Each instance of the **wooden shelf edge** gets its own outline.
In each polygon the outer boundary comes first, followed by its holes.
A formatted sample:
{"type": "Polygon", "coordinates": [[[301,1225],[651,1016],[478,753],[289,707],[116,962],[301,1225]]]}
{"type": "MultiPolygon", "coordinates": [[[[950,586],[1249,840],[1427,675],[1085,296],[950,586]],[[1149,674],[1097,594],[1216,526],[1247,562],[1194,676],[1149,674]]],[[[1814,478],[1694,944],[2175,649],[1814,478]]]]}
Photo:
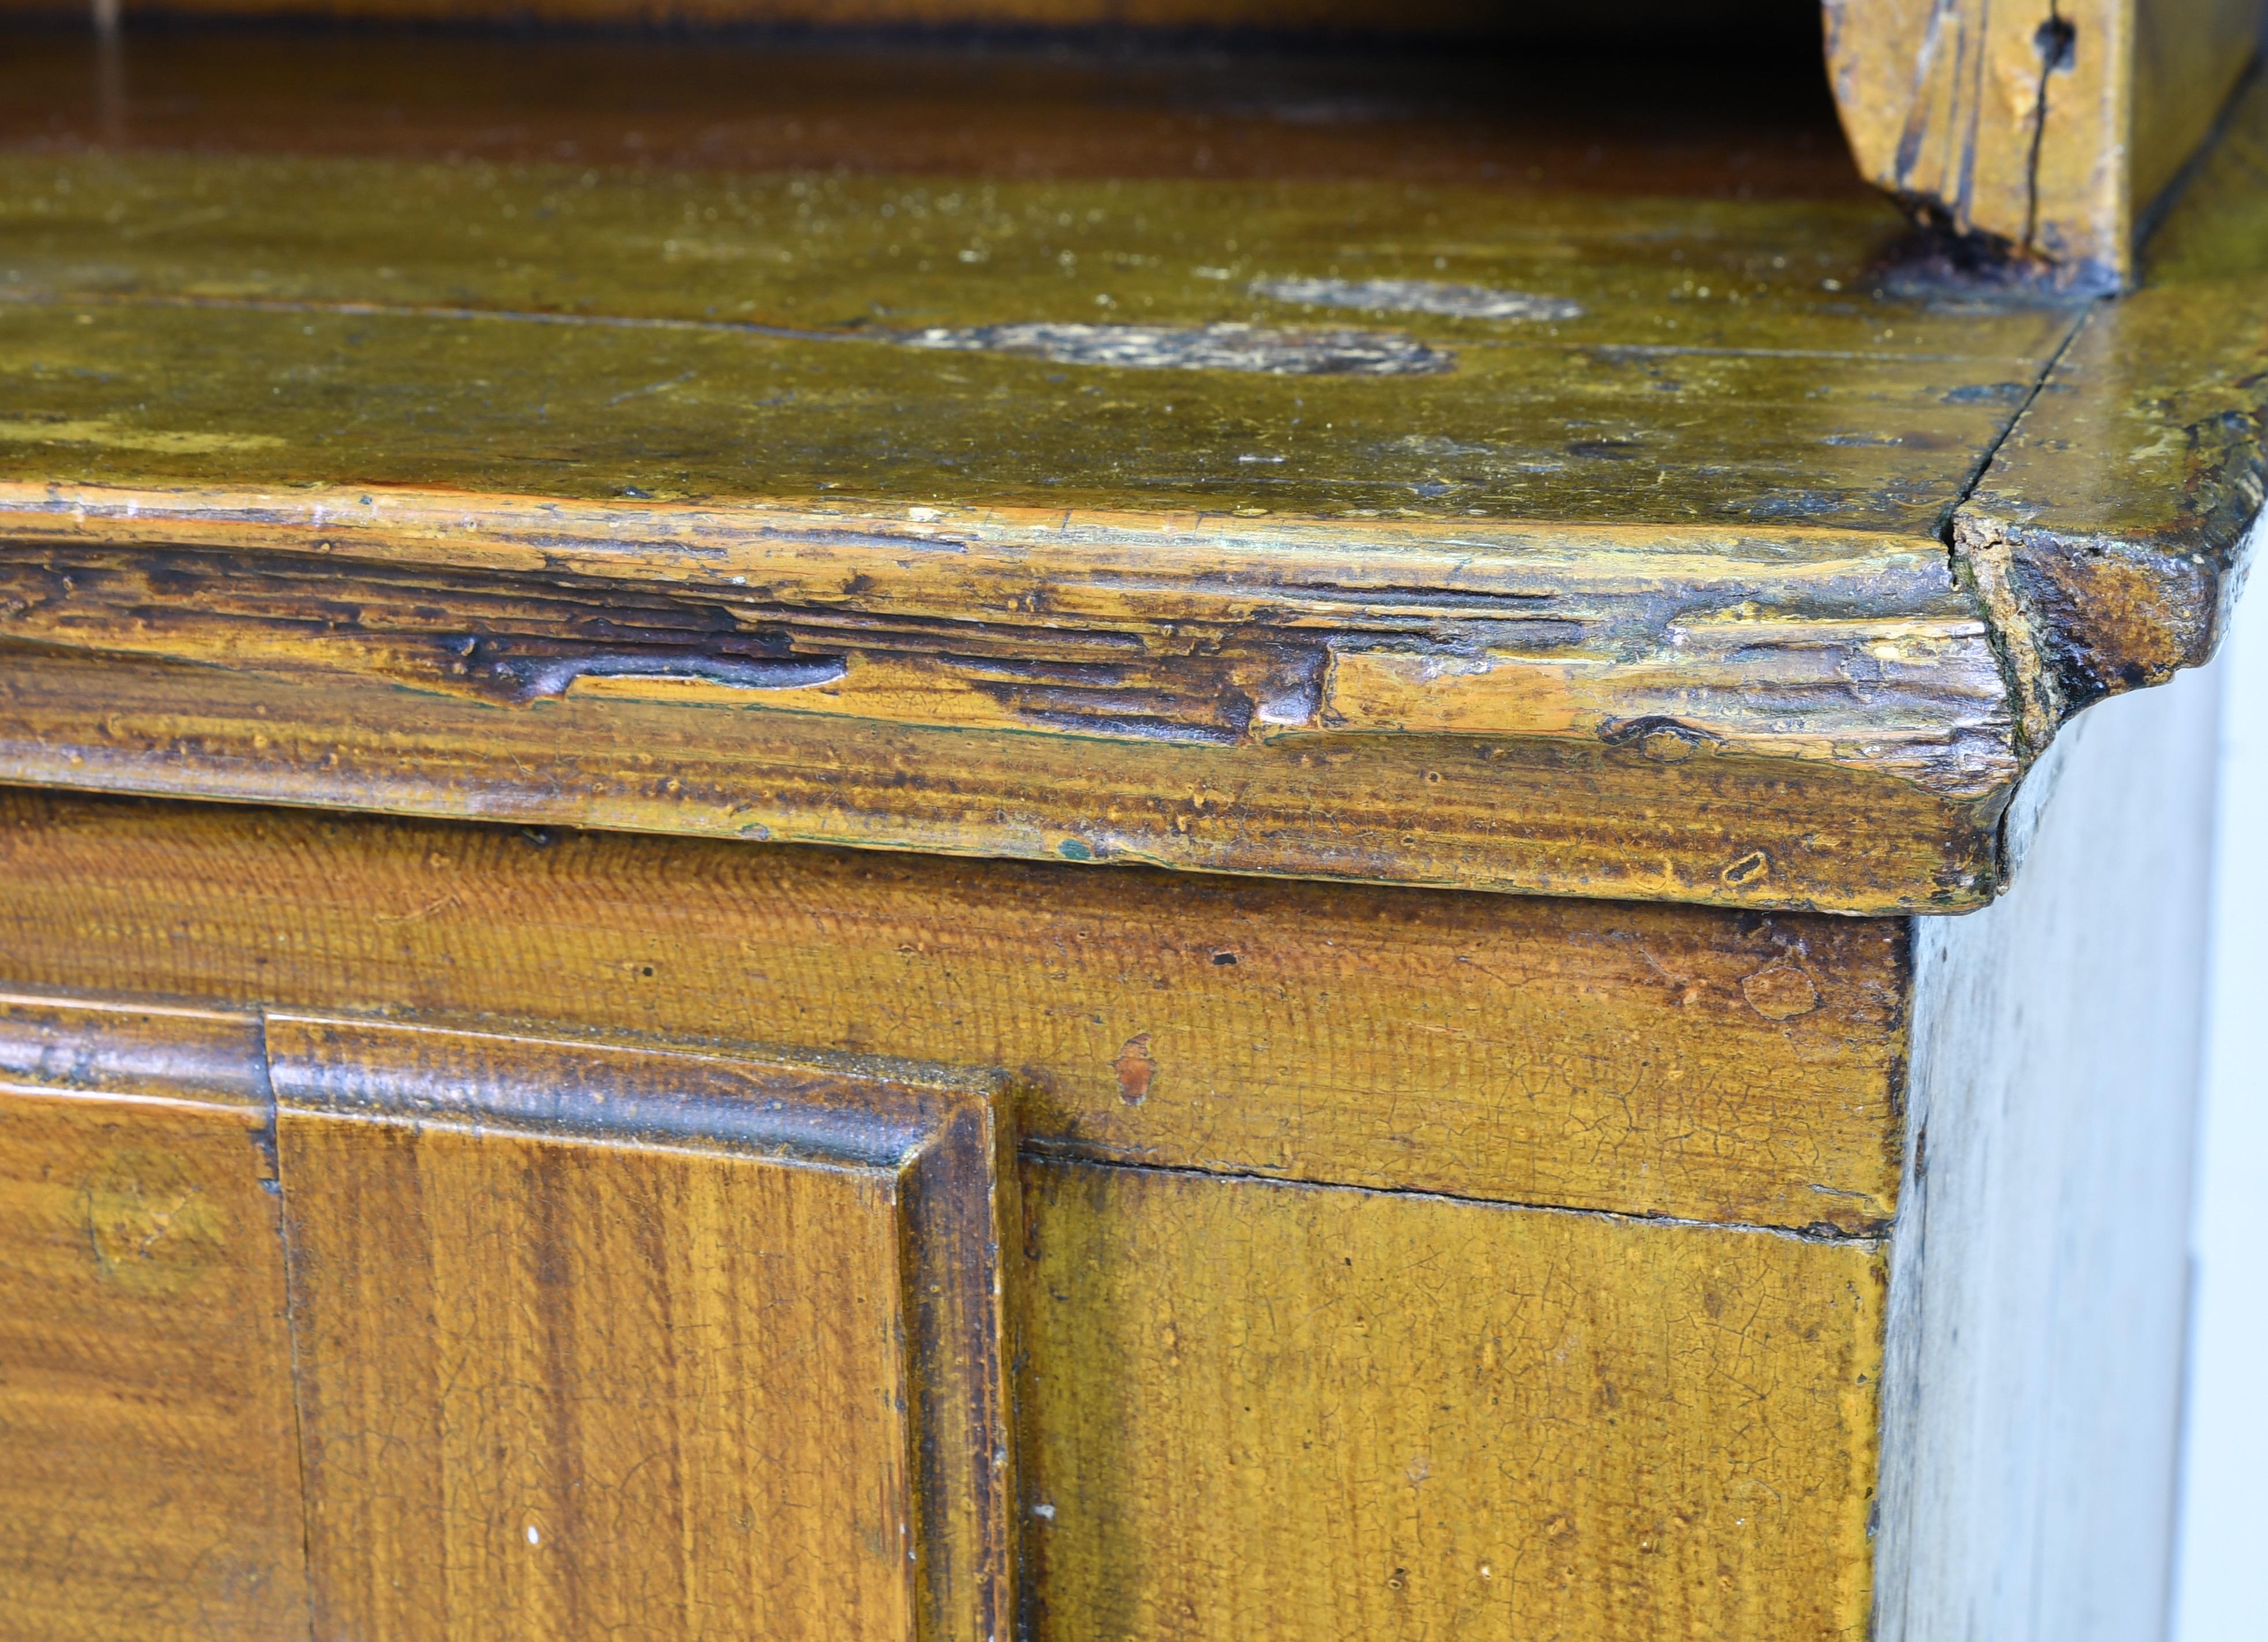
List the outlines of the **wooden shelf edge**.
{"type": "Polygon", "coordinates": [[[2256,76],[2153,241],[2149,283],[2131,297],[2095,305],[1953,519],[1954,550],[2001,634],[2021,715],[2022,755],[2035,757],[2071,715],[2109,696],[2155,685],[2212,659],[2243,580],[2268,485],[2268,190],[2261,187],[2260,145],[2268,134],[2268,87],[2256,76]]]}
{"type": "Polygon", "coordinates": [[[940,509],[565,503],[409,491],[107,492],[18,485],[0,497],[0,778],[98,790],[604,828],[1521,893],[1880,913],[1974,907],[1995,891],[1998,817],[2018,776],[2007,694],[1985,623],[1932,541],[1834,531],[1276,520],[940,509]]]}

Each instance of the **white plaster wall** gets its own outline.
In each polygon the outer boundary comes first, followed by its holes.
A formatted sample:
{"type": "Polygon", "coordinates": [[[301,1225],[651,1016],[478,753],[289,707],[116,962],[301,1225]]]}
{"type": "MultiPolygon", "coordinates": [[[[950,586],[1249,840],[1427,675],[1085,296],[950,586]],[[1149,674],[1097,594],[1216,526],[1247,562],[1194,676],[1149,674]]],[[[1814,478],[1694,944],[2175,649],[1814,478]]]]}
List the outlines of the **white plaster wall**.
{"type": "MultiPolygon", "coordinates": [[[[2216,666],[2224,688],[2208,1041],[2192,1240],[2195,1296],[2174,1631],[2177,1642],[2258,1642],[2268,1636],[2268,1252],[2263,1248],[2264,1220],[2268,1220],[2268,585],[2256,585],[2239,607],[2234,630],[2216,666]]],[[[2268,584],[2266,565],[2255,584],[2268,584]]]]}

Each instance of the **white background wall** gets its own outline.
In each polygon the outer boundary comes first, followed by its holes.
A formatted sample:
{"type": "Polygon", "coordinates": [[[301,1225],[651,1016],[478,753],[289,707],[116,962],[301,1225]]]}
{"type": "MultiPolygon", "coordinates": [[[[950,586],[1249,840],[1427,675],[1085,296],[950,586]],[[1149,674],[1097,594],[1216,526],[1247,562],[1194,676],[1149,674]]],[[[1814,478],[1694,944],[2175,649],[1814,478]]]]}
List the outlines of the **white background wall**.
{"type": "Polygon", "coordinates": [[[2197,1183],[2192,1349],[2180,1555],[2176,1579],[2174,1630],[2177,1642],[2260,1642],[2268,1637],[2268,1256],[2262,1251],[2262,1222],[2268,1218],[2268,564],[2263,565],[2217,665],[2223,680],[2222,781],[2218,815],[2214,947],[2205,1094],[2197,1183]]]}

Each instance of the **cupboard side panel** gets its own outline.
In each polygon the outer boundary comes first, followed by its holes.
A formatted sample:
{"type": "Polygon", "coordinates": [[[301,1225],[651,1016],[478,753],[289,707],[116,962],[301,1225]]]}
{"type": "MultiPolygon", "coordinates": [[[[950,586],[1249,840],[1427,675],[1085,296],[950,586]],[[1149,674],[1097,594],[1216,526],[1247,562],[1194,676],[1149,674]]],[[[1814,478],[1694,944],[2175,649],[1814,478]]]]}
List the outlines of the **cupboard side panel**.
{"type": "Polygon", "coordinates": [[[1988,1636],[1997,1642],[2154,1642],[2166,1627],[2187,1300],[2189,1197],[2199,1061],[2217,676],[2208,672],[2092,707],[2060,734],[2010,822],[2032,838],[2011,891],[1985,913],[1918,923],[1909,1182],[1895,1229],[1877,1634],[1882,1642],[1988,1636]]]}

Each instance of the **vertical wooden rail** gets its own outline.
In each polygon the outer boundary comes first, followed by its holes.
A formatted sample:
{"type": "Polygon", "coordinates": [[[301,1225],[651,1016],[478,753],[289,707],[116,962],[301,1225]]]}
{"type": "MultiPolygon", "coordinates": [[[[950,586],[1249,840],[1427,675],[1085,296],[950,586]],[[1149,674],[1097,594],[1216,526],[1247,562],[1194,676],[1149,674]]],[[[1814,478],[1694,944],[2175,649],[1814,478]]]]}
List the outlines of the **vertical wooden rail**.
{"type": "Polygon", "coordinates": [[[2205,138],[2252,56],[2262,10],[2259,0],[1824,0],[1829,70],[1845,129],[1861,172],[1940,226],[1994,242],[2069,289],[2113,289],[2133,282],[2136,232],[2153,204],[2205,138]]]}
{"type": "Polygon", "coordinates": [[[195,1009],[92,1004],[0,994],[0,1633],[12,1642],[298,1642],[308,1635],[301,1503],[268,1101],[256,1017],[195,1009]]]}

